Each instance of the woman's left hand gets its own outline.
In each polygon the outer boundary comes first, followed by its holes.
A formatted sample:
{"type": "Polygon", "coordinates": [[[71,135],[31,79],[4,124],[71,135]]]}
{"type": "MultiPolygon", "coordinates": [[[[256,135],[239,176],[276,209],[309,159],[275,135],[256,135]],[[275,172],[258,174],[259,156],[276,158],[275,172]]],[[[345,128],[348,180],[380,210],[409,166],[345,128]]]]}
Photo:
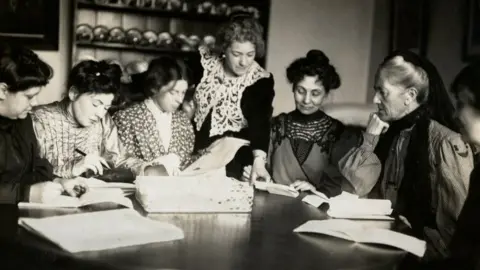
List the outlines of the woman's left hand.
{"type": "Polygon", "coordinates": [[[271,177],[266,168],[266,165],[263,159],[259,158],[256,158],[253,163],[250,176],[250,182],[254,184],[254,181],[262,181],[271,182],[271,177]]]}
{"type": "Polygon", "coordinates": [[[53,181],[62,185],[64,191],[70,196],[75,197],[79,197],[88,191],[89,188],[84,178],[78,177],[74,178],[66,179],[61,178],[57,178],[53,181]]]}
{"type": "Polygon", "coordinates": [[[316,189],[310,182],[301,180],[298,180],[293,183],[294,184],[289,185],[299,191],[315,190],[316,189]]]}

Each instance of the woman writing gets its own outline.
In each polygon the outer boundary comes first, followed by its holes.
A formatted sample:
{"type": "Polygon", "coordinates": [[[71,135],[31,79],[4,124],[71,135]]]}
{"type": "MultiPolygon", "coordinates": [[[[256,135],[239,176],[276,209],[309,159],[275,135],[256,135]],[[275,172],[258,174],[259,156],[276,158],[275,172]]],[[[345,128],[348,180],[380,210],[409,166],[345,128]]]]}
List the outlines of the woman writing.
{"type": "Polygon", "coordinates": [[[41,155],[50,161],[54,168],[54,174],[62,178],[68,178],[78,176],[90,171],[96,174],[102,175],[105,168],[110,169],[119,167],[129,169],[135,174],[141,174],[146,165],[143,161],[127,154],[119,140],[116,126],[107,111],[116,97],[120,84],[121,71],[117,64],[109,64],[104,61],[97,62],[89,60],[81,62],[75,66],[69,74],[67,96],[61,101],[35,109],[33,116],[35,130],[39,143],[41,155]]]}

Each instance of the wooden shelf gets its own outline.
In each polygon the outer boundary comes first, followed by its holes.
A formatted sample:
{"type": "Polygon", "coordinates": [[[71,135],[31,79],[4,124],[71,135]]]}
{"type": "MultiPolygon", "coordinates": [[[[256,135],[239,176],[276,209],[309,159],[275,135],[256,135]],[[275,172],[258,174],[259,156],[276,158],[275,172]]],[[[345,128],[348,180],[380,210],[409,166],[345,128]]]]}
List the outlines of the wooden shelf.
{"type": "Polygon", "coordinates": [[[100,11],[107,11],[125,13],[139,14],[142,15],[159,16],[167,18],[173,18],[194,21],[214,22],[219,23],[228,21],[228,17],[222,15],[200,14],[193,12],[172,11],[168,11],[159,9],[150,8],[134,7],[118,5],[110,4],[98,4],[80,0],[77,3],[77,7],[80,9],[88,9],[100,11]]]}
{"type": "Polygon", "coordinates": [[[193,55],[198,54],[198,51],[185,51],[173,49],[168,49],[149,46],[143,46],[137,45],[137,46],[126,44],[117,43],[99,42],[91,42],[77,41],[76,44],[78,47],[98,49],[106,49],[137,52],[151,53],[166,54],[164,53],[174,54],[193,55]]]}

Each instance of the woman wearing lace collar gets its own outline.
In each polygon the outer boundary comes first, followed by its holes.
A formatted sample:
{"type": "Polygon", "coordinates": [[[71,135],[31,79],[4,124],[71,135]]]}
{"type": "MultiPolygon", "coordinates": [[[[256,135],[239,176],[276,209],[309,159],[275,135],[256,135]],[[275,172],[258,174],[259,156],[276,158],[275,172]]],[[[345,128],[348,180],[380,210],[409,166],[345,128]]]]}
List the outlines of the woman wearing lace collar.
{"type": "Polygon", "coordinates": [[[268,180],[269,176],[265,166],[269,140],[269,124],[273,111],[272,103],[274,96],[274,80],[272,75],[266,71],[255,61],[255,57],[261,57],[264,53],[263,29],[257,21],[249,16],[241,14],[233,17],[230,22],[221,28],[218,34],[217,44],[221,45],[218,53],[205,47],[200,47],[201,61],[203,75],[196,89],[195,95],[196,109],[194,119],[196,132],[195,151],[200,154],[216,140],[226,137],[234,137],[249,140],[249,145],[239,149],[234,158],[226,167],[228,176],[240,179],[244,167],[252,164],[252,179],[262,178],[268,180]]]}

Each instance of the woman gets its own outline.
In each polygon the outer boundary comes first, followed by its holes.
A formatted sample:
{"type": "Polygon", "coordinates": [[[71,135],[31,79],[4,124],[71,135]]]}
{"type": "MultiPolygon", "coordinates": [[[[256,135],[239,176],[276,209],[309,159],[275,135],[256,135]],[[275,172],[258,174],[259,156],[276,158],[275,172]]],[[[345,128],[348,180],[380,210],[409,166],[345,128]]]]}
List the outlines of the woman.
{"type": "Polygon", "coordinates": [[[0,158],[0,203],[15,204],[20,201],[41,202],[46,202],[52,199],[59,199],[64,190],[71,195],[76,195],[73,190],[75,185],[82,184],[80,180],[64,179],[54,179],[52,167],[48,161],[40,157],[37,148],[37,144],[30,115],[32,108],[37,105],[36,97],[51,78],[53,74],[52,68],[44,62],[33,52],[26,48],[0,43],[0,150],[3,154],[0,158]]]}
{"type": "Polygon", "coordinates": [[[81,62],[75,66],[69,74],[67,95],[62,101],[38,108],[33,112],[34,126],[39,143],[41,156],[50,161],[54,168],[54,174],[62,178],[69,178],[92,172],[96,175],[103,175],[104,169],[125,168],[130,169],[133,174],[141,174],[146,164],[141,160],[127,155],[119,140],[116,126],[107,111],[116,97],[120,84],[121,71],[117,64],[109,64],[104,61],[97,62],[89,60],[81,62]]]}
{"type": "MultiPolygon", "coordinates": [[[[295,60],[286,70],[288,80],[292,85],[296,109],[289,113],[283,113],[273,118],[268,159],[269,170],[272,174],[273,181],[287,185],[293,185],[296,189],[304,191],[313,189],[317,189],[329,197],[337,195],[341,192],[343,178],[338,170],[338,158],[343,156],[350,148],[354,147],[359,136],[353,136],[353,133],[345,132],[345,127],[338,121],[325,114],[322,108],[324,102],[331,91],[337,89],[341,85],[340,77],[326,55],[322,51],[310,50],[306,56],[295,60]]],[[[244,172],[244,177],[250,174],[248,167],[244,172]]]]}
{"type": "Polygon", "coordinates": [[[129,153],[147,162],[154,161],[164,166],[169,175],[176,174],[185,166],[193,150],[194,140],[193,126],[185,112],[179,109],[184,99],[188,86],[187,70],[183,64],[170,57],[162,57],[151,61],[147,71],[131,78],[135,80],[132,87],[138,94],[134,104],[114,114],[113,119],[117,126],[120,139],[129,153]]]}
{"type": "Polygon", "coordinates": [[[454,118],[454,107],[437,70],[428,60],[408,51],[397,51],[388,56],[380,66],[376,74],[374,103],[378,105],[378,112],[372,115],[366,129],[363,142],[360,146],[351,150],[339,163],[342,174],[350,181],[359,195],[391,200],[393,209],[410,223],[415,236],[427,242],[427,249],[423,261],[446,257],[448,246],[455,228],[455,224],[466,196],[466,191],[473,162],[471,149],[454,130],[458,130],[454,118]]]}
{"type": "Polygon", "coordinates": [[[267,179],[269,175],[265,167],[269,141],[269,124],[273,109],[272,104],[274,96],[274,80],[272,75],[266,71],[255,61],[255,57],[262,57],[265,49],[262,27],[256,20],[245,14],[232,17],[231,21],[219,30],[217,40],[220,46],[219,53],[211,51],[205,47],[200,47],[201,63],[204,71],[195,93],[196,110],[194,118],[196,133],[195,152],[201,153],[218,139],[226,137],[234,137],[243,139],[249,142],[249,146],[241,147],[226,168],[228,176],[240,179],[244,166],[252,165],[252,179],[262,178],[267,179]]]}

